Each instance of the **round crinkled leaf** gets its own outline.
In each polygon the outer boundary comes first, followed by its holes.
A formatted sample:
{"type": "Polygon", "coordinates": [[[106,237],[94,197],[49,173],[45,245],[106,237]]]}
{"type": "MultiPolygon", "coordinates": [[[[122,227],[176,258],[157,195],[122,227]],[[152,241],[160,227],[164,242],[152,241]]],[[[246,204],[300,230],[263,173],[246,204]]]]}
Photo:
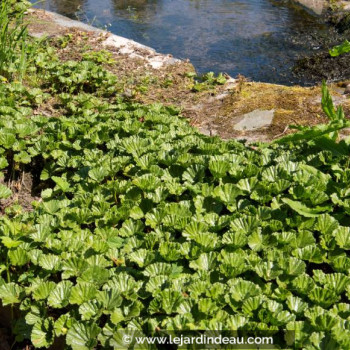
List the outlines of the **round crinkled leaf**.
{"type": "Polygon", "coordinates": [[[323,212],[329,211],[333,208],[330,206],[323,206],[321,207],[319,206],[312,208],[307,207],[306,205],[299,201],[294,201],[288,198],[282,198],[282,201],[285,203],[292,209],[299,214],[306,217],[316,217],[320,216],[323,212]]]}
{"type": "Polygon", "coordinates": [[[97,290],[95,286],[89,283],[81,282],[76,285],[71,289],[71,293],[69,301],[70,303],[75,304],[81,305],[81,304],[94,298],[97,292],[97,290]]]}
{"type": "Polygon", "coordinates": [[[73,321],[69,314],[68,313],[61,316],[55,321],[54,326],[54,330],[57,337],[61,336],[65,336],[68,330],[72,325],[73,321]]]}
{"type": "Polygon", "coordinates": [[[336,241],[339,247],[340,247],[347,250],[350,249],[350,228],[348,227],[341,226],[337,228],[334,233],[336,241]]]}
{"type": "Polygon", "coordinates": [[[37,287],[34,291],[33,294],[33,298],[36,300],[42,300],[47,298],[56,286],[56,284],[55,283],[50,281],[51,282],[44,282],[37,287]]]}
{"type": "Polygon", "coordinates": [[[68,305],[71,291],[73,284],[71,281],[62,281],[58,283],[54,289],[50,294],[48,298],[48,305],[49,305],[54,308],[62,308],[68,305]]]}
{"type": "Polygon", "coordinates": [[[99,183],[100,181],[101,183],[108,174],[109,173],[107,169],[101,166],[100,167],[91,169],[88,173],[89,177],[93,180],[99,183]]]}
{"type": "Polygon", "coordinates": [[[12,191],[6,186],[2,184],[0,184],[0,199],[5,199],[9,198],[12,194],[12,191]]]}
{"type": "Polygon", "coordinates": [[[55,271],[58,269],[61,260],[59,256],[51,254],[41,254],[38,260],[38,264],[44,269],[50,271],[55,271]]]}
{"type": "Polygon", "coordinates": [[[121,309],[120,308],[116,308],[112,313],[110,317],[112,323],[116,325],[117,325],[125,319],[125,318],[121,309]]]}
{"type": "Polygon", "coordinates": [[[10,250],[8,253],[8,258],[9,256],[12,265],[17,266],[22,266],[26,264],[30,260],[26,251],[26,250],[20,247],[18,247],[18,248],[14,250],[10,250]]]}
{"type": "Polygon", "coordinates": [[[111,311],[112,310],[120,306],[123,300],[123,299],[120,294],[120,292],[114,289],[109,289],[111,290],[107,290],[99,291],[97,294],[96,299],[101,302],[105,310],[111,311]]]}
{"type": "Polygon", "coordinates": [[[12,282],[10,283],[4,284],[0,286],[0,297],[3,306],[10,304],[15,304],[20,302],[24,295],[24,289],[18,285],[12,282]]]}
{"type": "Polygon", "coordinates": [[[100,332],[100,328],[94,323],[90,323],[76,322],[69,330],[67,334],[66,339],[67,344],[71,346],[73,350],[92,350],[97,344],[97,338],[100,332]]]}
{"type": "Polygon", "coordinates": [[[103,306],[102,303],[94,299],[89,301],[88,301],[80,305],[79,310],[79,314],[80,314],[83,321],[87,321],[96,316],[100,316],[103,310],[103,306]]]}
{"type": "Polygon", "coordinates": [[[51,318],[47,318],[39,321],[35,324],[31,333],[31,340],[35,348],[46,348],[52,345],[54,340],[53,329],[53,323],[51,318]]]}
{"type": "Polygon", "coordinates": [[[15,143],[16,142],[16,138],[14,134],[6,132],[2,132],[4,131],[2,129],[0,132],[0,145],[8,149],[12,147],[15,143]]]}
{"type": "Polygon", "coordinates": [[[109,274],[108,270],[98,266],[93,266],[89,267],[83,272],[79,278],[79,281],[89,282],[90,283],[94,283],[98,285],[100,285],[104,283],[108,280],[109,276],[109,274]]]}
{"type": "Polygon", "coordinates": [[[5,157],[0,157],[0,169],[4,169],[5,168],[9,165],[5,157]]]}

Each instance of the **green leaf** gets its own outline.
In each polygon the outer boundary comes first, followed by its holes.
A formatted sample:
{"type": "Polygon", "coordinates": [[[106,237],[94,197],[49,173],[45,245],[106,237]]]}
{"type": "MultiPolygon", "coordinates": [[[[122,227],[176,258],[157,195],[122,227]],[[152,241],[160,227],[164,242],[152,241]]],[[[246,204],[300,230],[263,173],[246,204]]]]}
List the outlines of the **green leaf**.
{"type": "Polygon", "coordinates": [[[211,253],[202,253],[197,260],[194,260],[190,262],[190,268],[197,270],[202,270],[209,271],[215,268],[215,267],[217,263],[217,256],[218,255],[213,252],[209,252],[211,253]]]}
{"type": "Polygon", "coordinates": [[[48,305],[54,308],[61,308],[65,307],[69,304],[69,300],[71,291],[73,284],[71,281],[60,281],[55,287],[50,294],[48,298],[48,305]]]}
{"type": "MultiPolygon", "coordinates": [[[[305,273],[303,273],[301,269],[295,269],[293,264],[292,267],[290,263],[290,269],[292,269],[293,275],[298,276],[292,280],[292,286],[301,293],[305,294],[306,295],[315,287],[315,283],[311,277],[305,273]]],[[[295,262],[297,260],[299,259],[294,258],[295,262]]],[[[291,262],[294,263],[293,259],[291,262]]],[[[304,269],[305,267],[305,262],[304,264],[304,269]]]]}
{"type": "Polygon", "coordinates": [[[255,251],[260,251],[263,247],[263,240],[264,242],[263,236],[260,231],[255,231],[249,236],[248,240],[248,244],[251,249],[255,251]]]}
{"type": "Polygon", "coordinates": [[[306,264],[301,260],[297,258],[291,257],[287,259],[283,258],[279,261],[279,265],[284,269],[286,274],[294,276],[299,276],[303,273],[304,273],[306,268],[306,264]]]}
{"type": "Polygon", "coordinates": [[[102,303],[94,299],[89,301],[88,301],[80,305],[79,310],[79,314],[80,314],[83,321],[86,321],[92,319],[90,318],[95,318],[100,316],[103,310],[102,307],[102,303]]]}
{"type": "Polygon", "coordinates": [[[99,291],[96,297],[96,299],[102,303],[104,309],[110,311],[120,306],[123,300],[119,292],[113,289],[109,290],[107,290],[99,291]]]}
{"type": "Polygon", "coordinates": [[[209,169],[212,174],[215,178],[221,178],[225,176],[230,167],[230,165],[227,161],[218,159],[214,159],[209,162],[209,169]]]}
{"type": "Polygon", "coordinates": [[[152,174],[146,174],[139,177],[137,177],[132,181],[136,186],[145,191],[152,191],[156,189],[156,188],[160,186],[160,181],[157,177],[152,174]]]}
{"type": "Polygon", "coordinates": [[[18,247],[20,248],[14,249],[16,250],[11,250],[8,252],[8,256],[10,259],[12,265],[17,266],[22,266],[28,263],[29,259],[28,255],[25,249],[18,247]]]}
{"type": "Polygon", "coordinates": [[[150,264],[150,263],[154,261],[155,255],[153,252],[146,249],[138,249],[133,252],[128,256],[130,261],[135,262],[139,267],[143,267],[150,264]]]}
{"type": "Polygon", "coordinates": [[[100,329],[95,323],[91,323],[75,322],[69,330],[67,334],[66,339],[67,345],[71,346],[73,350],[93,350],[97,344],[97,337],[100,333],[100,329]]]}
{"type": "Polygon", "coordinates": [[[120,308],[116,308],[112,313],[110,317],[112,323],[116,325],[117,325],[125,319],[125,318],[121,309],[120,308]]]}
{"type": "Polygon", "coordinates": [[[63,277],[64,278],[68,278],[72,276],[80,276],[89,266],[86,260],[73,256],[67,260],[62,263],[63,277]]]}
{"type": "Polygon", "coordinates": [[[321,136],[323,137],[319,137],[314,140],[313,141],[314,144],[322,150],[326,150],[331,152],[336,156],[346,156],[350,153],[349,148],[349,146],[343,141],[337,142],[334,140],[326,136],[321,136]]]}
{"type": "Polygon", "coordinates": [[[350,42],[347,40],[345,40],[342,44],[335,46],[331,49],[330,48],[329,52],[332,57],[340,56],[338,55],[344,54],[350,52],[350,42]]]}
{"type": "MultiPolygon", "coordinates": [[[[58,200],[49,200],[51,201],[47,201],[43,202],[43,207],[46,212],[50,214],[53,214],[57,212],[61,207],[61,202],[58,200]]],[[[51,195],[52,191],[50,194],[51,195]]]]}
{"type": "Polygon", "coordinates": [[[239,248],[245,246],[247,243],[247,236],[244,232],[240,231],[236,231],[238,232],[229,232],[225,233],[222,239],[222,243],[235,248],[239,248]]]}
{"type": "Polygon", "coordinates": [[[317,217],[324,213],[324,212],[332,210],[332,206],[324,206],[320,207],[320,206],[312,208],[307,207],[306,205],[298,201],[294,201],[290,199],[286,198],[282,198],[282,201],[288,205],[288,206],[299,214],[306,217],[317,217]]]}
{"type": "Polygon", "coordinates": [[[70,187],[70,186],[67,180],[63,178],[55,176],[52,176],[52,179],[56,184],[59,189],[63,191],[61,192],[65,192],[69,191],[70,187]]]}
{"type": "Polygon", "coordinates": [[[47,318],[39,321],[35,324],[31,333],[31,340],[33,344],[36,348],[41,348],[45,347],[46,348],[52,345],[54,340],[53,331],[53,323],[51,318],[47,318]]]}
{"type": "Polygon", "coordinates": [[[343,274],[339,273],[332,273],[334,274],[329,274],[325,275],[325,288],[332,290],[333,290],[338,294],[340,294],[344,292],[344,291],[347,287],[349,285],[350,279],[349,277],[343,274]]]}
{"type": "Polygon", "coordinates": [[[5,306],[9,304],[15,304],[20,302],[24,296],[24,289],[18,285],[12,282],[10,283],[4,284],[0,286],[0,298],[2,302],[2,305],[5,306]]]}
{"type": "Polygon", "coordinates": [[[81,305],[82,303],[90,300],[90,299],[94,298],[97,292],[97,290],[95,286],[89,283],[82,282],[74,286],[71,290],[71,295],[69,301],[70,303],[75,304],[81,305]]]}
{"type": "Polygon", "coordinates": [[[96,284],[97,285],[101,285],[107,281],[109,277],[109,274],[107,269],[100,267],[95,265],[95,266],[88,267],[81,275],[78,280],[78,281],[82,281],[96,284]]]}
{"type": "Polygon", "coordinates": [[[319,305],[325,308],[327,308],[338,301],[340,297],[336,295],[336,293],[332,290],[319,287],[317,287],[308,293],[308,295],[309,299],[319,305]]]}
{"type": "Polygon", "coordinates": [[[336,118],[336,111],[334,107],[332,98],[327,87],[326,83],[323,80],[322,87],[322,100],[321,105],[322,103],[322,108],[324,112],[330,120],[335,120],[336,118]]]}
{"type": "Polygon", "coordinates": [[[68,329],[72,326],[73,320],[70,316],[69,314],[62,314],[55,322],[54,327],[55,333],[57,337],[61,336],[65,336],[67,333],[68,329]]]}
{"type": "Polygon", "coordinates": [[[339,222],[333,218],[333,217],[328,214],[323,214],[319,216],[315,225],[315,229],[321,232],[322,234],[327,235],[332,235],[332,234],[339,226],[339,222]]]}
{"type": "Polygon", "coordinates": [[[15,248],[22,244],[24,242],[20,241],[17,241],[12,239],[12,238],[6,236],[2,236],[4,237],[1,237],[2,244],[6,247],[10,249],[11,248],[15,248]]]}
{"type": "Polygon", "coordinates": [[[278,144],[282,144],[290,142],[295,142],[303,140],[307,141],[338,131],[342,129],[350,127],[350,121],[336,120],[328,124],[319,124],[313,127],[306,127],[299,132],[292,134],[290,134],[274,141],[274,143],[278,144]]]}
{"type": "Polygon", "coordinates": [[[303,260],[306,260],[313,263],[317,263],[319,264],[323,262],[323,258],[325,254],[316,246],[314,245],[308,245],[308,246],[301,248],[297,249],[293,252],[296,257],[303,260]]]}
{"type": "Polygon", "coordinates": [[[20,152],[14,156],[14,161],[18,163],[27,164],[29,164],[31,162],[31,158],[29,154],[27,152],[23,151],[20,152]]]}
{"type": "Polygon", "coordinates": [[[344,249],[349,250],[350,248],[350,228],[348,227],[341,226],[337,228],[334,233],[336,241],[339,247],[344,249]]]}
{"type": "Polygon", "coordinates": [[[33,298],[36,300],[42,300],[47,298],[56,286],[56,284],[55,283],[50,281],[51,282],[44,282],[39,285],[34,291],[33,294],[33,298]]]}
{"type": "Polygon", "coordinates": [[[4,157],[0,157],[0,170],[6,168],[9,164],[6,158],[4,157]]]}
{"type": "Polygon", "coordinates": [[[9,198],[12,194],[12,191],[6,186],[2,184],[0,184],[0,199],[5,199],[9,198]]]}
{"type": "Polygon", "coordinates": [[[243,312],[247,315],[252,315],[253,312],[259,308],[262,303],[263,299],[263,297],[262,295],[258,295],[260,296],[250,297],[244,300],[242,307],[243,312]]]}
{"type": "Polygon", "coordinates": [[[91,179],[99,183],[102,182],[109,173],[108,170],[101,166],[100,167],[91,169],[88,174],[91,179]]]}
{"type": "Polygon", "coordinates": [[[159,306],[162,311],[169,315],[176,312],[178,308],[181,304],[183,302],[184,298],[181,292],[175,291],[168,289],[163,290],[165,291],[161,291],[157,298],[152,301],[154,302],[150,304],[151,313],[155,312],[158,307],[157,305],[157,301],[159,302],[159,306]]]}
{"type": "Polygon", "coordinates": [[[249,281],[246,281],[242,279],[239,279],[235,280],[231,280],[231,284],[233,284],[230,289],[229,293],[226,298],[231,298],[238,302],[249,298],[252,297],[258,296],[261,292],[261,290],[259,286],[249,281]]]}
{"type": "Polygon", "coordinates": [[[236,202],[236,198],[240,195],[242,194],[242,190],[237,187],[237,186],[233,184],[227,183],[227,184],[219,186],[214,189],[214,195],[219,197],[225,204],[233,204],[236,202]]]}
{"type": "Polygon", "coordinates": [[[16,141],[15,135],[11,133],[7,133],[0,130],[0,145],[4,147],[5,148],[9,149],[13,146],[16,141]]]}
{"type": "Polygon", "coordinates": [[[258,264],[255,268],[256,273],[261,277],[268,281],[275,279],[282,273],[282,271],[278,265],[270,261],[266,262],[264,262],[260,264],[258,264]]]}
{"type": "Polygon", "coordinates": [[[138,295],[136,294],[141,287],[143,283],[140,281],[136,282],[134,278],[130,275],[126,273],[121,273],[117,275],[119,276],[114,276],[113,278],[109,280],[107,284],[109,288],[114,290],[118,292],[125,298],[131,300],[137,299],[138,295]]]}
{"type": "Polygon", "coordinates": [[[41,309],[36,305],[32,305],[30,308],[30,312],[28,312],[25,316],[25,320],[28,325],[33,325],[40,321],[43,317],[43,313],[41,309]]]}
{"type": "Polygon", "coordinates": [[[293,295],[291,295],[287,297],[287,299],[286,303],[289,309],[293,312],[297,314],[301,314],[302,313],[308,308],[308,304],[305,302],[300,298],[293,295]]]}
{"type": "Polygon", "coordinates": [[[51,254],[41,254],[38,261],[39,266],[40,266],[44,269],[50,271],[56,271],[58,268],[60,264],[61,260],[59,256],[51,254]]]}
{"type": "Polygon", "coordinates": [[[162,242],[159,247],[159,252],[163,259],[167,261],[176,261],[180,259],[181,258],[180,247],[181,247],[179,243],[167,242],[162,242]]]}
{"type": "Polygon", "coordinates": [[[149,278],[149,280],[146,285],[146,290],[151,293],[153,294],[156,292],[158,292],[163,289],[164,286],[168,279],[168,277],[163,275],[158,275],[160,276],[154,276],[149,278]]]}

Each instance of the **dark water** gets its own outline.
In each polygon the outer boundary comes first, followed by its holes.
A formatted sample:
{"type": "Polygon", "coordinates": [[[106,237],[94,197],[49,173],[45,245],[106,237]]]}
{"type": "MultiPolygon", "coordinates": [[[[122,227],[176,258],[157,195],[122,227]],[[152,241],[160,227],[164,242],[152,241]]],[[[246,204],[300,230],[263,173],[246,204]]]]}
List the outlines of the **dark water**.
{"type": "Polygon", "coordinates": [[[159,52],[172,54],[178,58],[189,58],[200,74],[208,71],[226,72],[233,76],[241,74],[253,80],[286,84],[298,83],[304,85],[313,83],[307,79],[293,77],[292,68],[299,57],[313,53],[321,48],[323,42],[320,38],[332,36],[332,29],[323,24],[322,20],[299,7],[293,5],[288,1],[274,0],[47,0],[37,6],[101,27],[107,26],[114,33],[134,40],[154,48],[159,52]]]}

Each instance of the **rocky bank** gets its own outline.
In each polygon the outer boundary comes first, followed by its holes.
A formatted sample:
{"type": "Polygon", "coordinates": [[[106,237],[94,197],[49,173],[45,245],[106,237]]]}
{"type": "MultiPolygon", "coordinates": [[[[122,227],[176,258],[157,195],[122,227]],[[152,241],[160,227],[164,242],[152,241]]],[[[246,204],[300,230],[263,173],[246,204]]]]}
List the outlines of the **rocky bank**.
{"type": "MultiPolygon", "coordinates": [[[[125,98],[144,103],[161,103],[181,109],[183,115],[190,120],[191,125],[196,126],[202,133],[227,139],[232,138],[245,139],[251,142],[271,140],[291,132],[289,125],[313,125],[327,121],[320,106],[321,92],[319,86],[305,88],[297,86],[291,87],[279,85],[250,82],[243,77],[226,77],[226,83],[221,85],[210,85],[199,91],[193,88],[197,80],[194,67],[188,62],[178,60],[169,55],[162,55],[150,48],[129,40],[56,14],[38,10],[31,10],[28,15],[29,31],[34,37],[44,37],[57,47],[58,54],[62,60],[81,60],[87,52],[102,52],[110,58],[103,65],[119,78],[121,93],[125,98]]],[[[343,105],[346,112],[350,114],[350,101],[343,85],[330,83],[329,87],[337,105],[343,105]]],[[[55,112],[49,104],[37,112],[49,115],[55,112]]]]}

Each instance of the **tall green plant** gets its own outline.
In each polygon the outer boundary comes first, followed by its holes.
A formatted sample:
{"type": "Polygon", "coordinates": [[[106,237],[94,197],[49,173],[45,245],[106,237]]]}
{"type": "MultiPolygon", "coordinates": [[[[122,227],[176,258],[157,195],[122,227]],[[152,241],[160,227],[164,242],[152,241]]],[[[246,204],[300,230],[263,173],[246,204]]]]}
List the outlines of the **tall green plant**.
{"type": "Polygon", "coordinates": [[[291,142],[306,141],[311,141],[317,144],[323,148],[329,148],[334,152],[337,148],[342,154],[344,150],[340,150],[339,145],[337,142],[338,136],[338,132],[342,129],[350,127],[350,122],[346,118],[342,107],[340,105],[336,110],[335,108],[330,94],[325,82],[322,83],[322,109],[330,121],[326,124],[320,124],[313,127],[305,126],[289,126],[300,131],[296,133],[288,135],[275,141],[275,143],[280,144],[291,142]]]}
{"type": "Polygon", "coordinates": [[[25,7],[18,7],[10,0],[2,0],[0,4],[0,75],[8,79],[11,79],[15,73],[19,79],[22,79],[26,69],[27,51],[27,42],[28,36],[27,27],[23,21],[23,16],[25,11],[25,7]]]}

